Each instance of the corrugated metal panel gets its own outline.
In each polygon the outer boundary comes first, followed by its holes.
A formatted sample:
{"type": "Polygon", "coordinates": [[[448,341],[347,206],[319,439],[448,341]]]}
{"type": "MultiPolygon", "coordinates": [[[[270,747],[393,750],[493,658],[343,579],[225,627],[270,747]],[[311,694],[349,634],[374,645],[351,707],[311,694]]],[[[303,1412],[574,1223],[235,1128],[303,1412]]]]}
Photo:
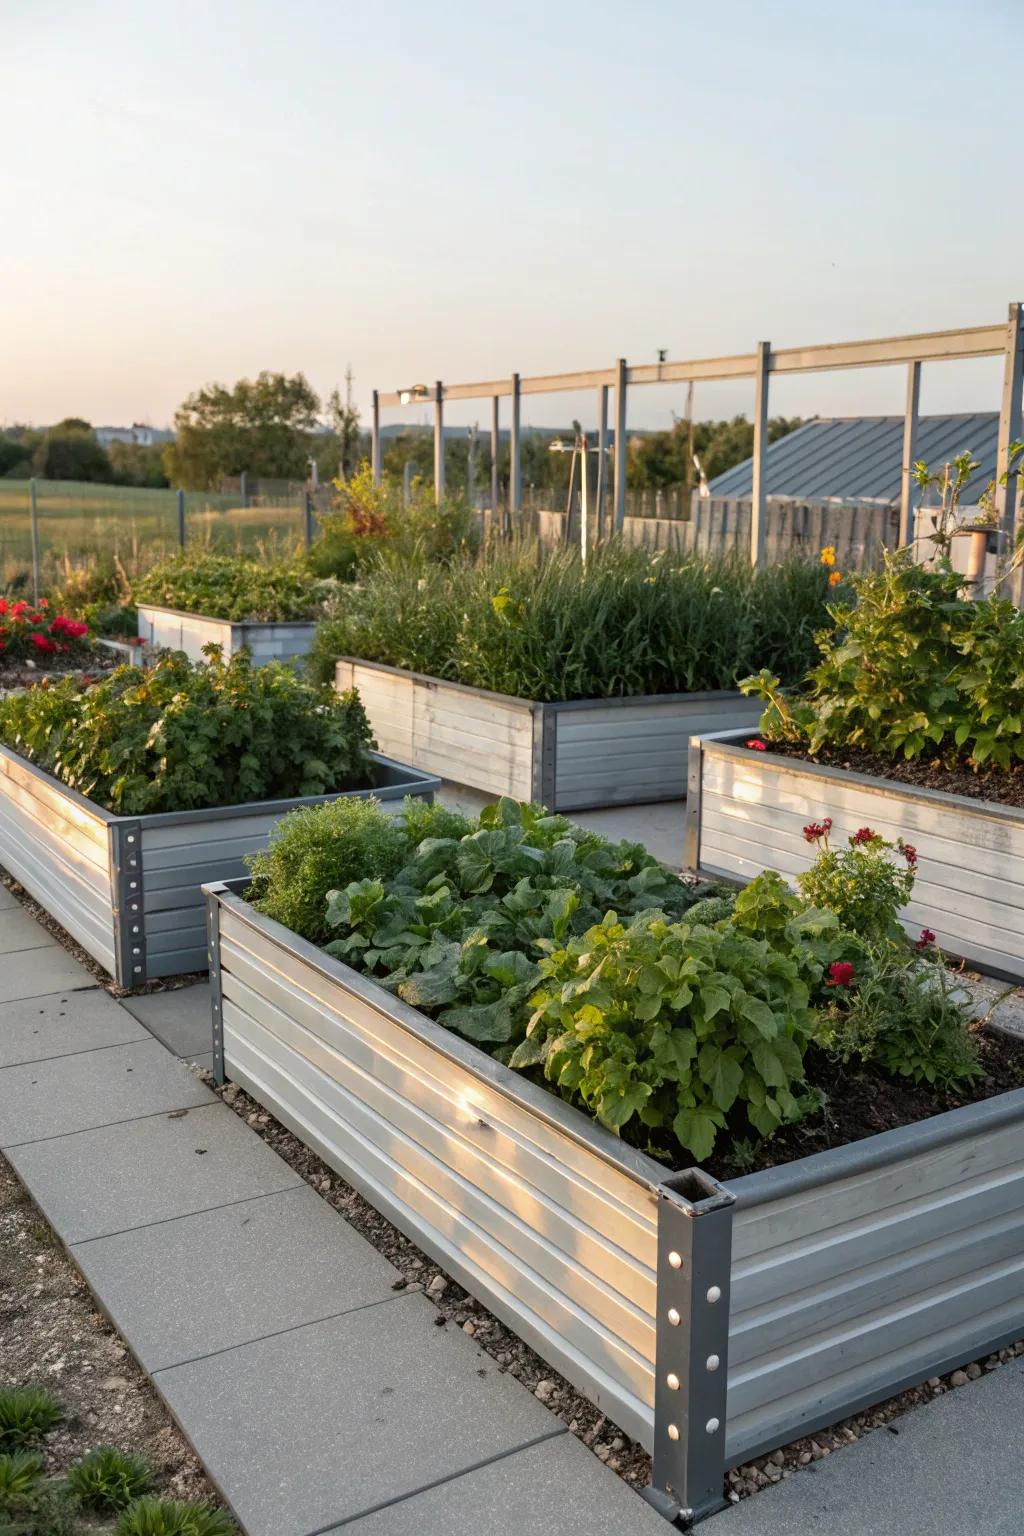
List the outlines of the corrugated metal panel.
{"type": "Polygon", "coordinates": [[[110,819],[97,809],[90,814],[78,797],[64,790],[56,781],[6,749],[0,749],[0,862],[88,953],[113,972],[116,963],[108,823],[110,819]]]}
{"type": "MultiPolygon", "coordinates": [[[[767,492],[768,496],[845,500],[868,499],[898,504],[902,464],[903,416],[828,418],[812,421],[766,446],[767,492]]],[[[995,476],[998,427],[997,412],[920,417],[916,453],[935,472],[961,452],[969,451],[981,467],[962,492],[962,505],[974,505],[995,476]]],[[[752,459],[747,459],[709,482],[713,497],[750,498],[752,481],[752,459]]]]}
{"type": "Polygon", "coordinates": [[[627,700],[588,704],[583,709],[553,705],[555,717],[555,804],[559,810],[684,798],[686,793],[688,743],[691,735],[736,728],[754,729],[760,716],[760,705],[737,694],[720,697],[631,701],[627,700]]]}
{"type": "Polygon", "coordinates": [[[294,939],[238,902],[220,903],[220,965],[227,1072],[266,1106],[628,1431],[651,1445],[658,1205],[653,1187],[560,1131],[544,1118],[491,1084],[494,1065],[479,1052],[482,1070],[475,1073],[429,1042],[430,1033],[447,1034],[420,1016],[415,1032],[396,1021],[408,1009],[341,965],[311,965],[294,939]]]}
{"type": "MultiPolygon", "coordinates": [[[[765,1175],[735,1182],[727,1435],[727,1457],[733,1463],[775,1446],[996,1345],[1021,1327],[1024,1288],[1024,1101],[1015,1120],[995,1130],[983,1125],[973,1137],[960,1135],[962,1110],[940,1118],[949,1125],[949,1139],[917,1155],[803,1186],[765,1203],[754,1203],[765,1175]]],[[[801,1171],[811,1174],[818,1159],[811,1158],[801,1171]]],[[[859,1146],[842,1150],[856,1160],[859,1146]]]]}
{"type": "Polygon", "coordinates": [[[901,834],[916,846],[919,858],[915,895],[901,917],[911,932],[931,927],[943,948],[994,972],[1024,979],[1024,815],[1009,808],[975,809],[952,803],[950,797],[916,795],[893,783],[877,789],[856,783],[854,776],[838,770],[799,771],[799,767],[707,741],[701,751],[700,820],[700,865],[703,870],[746,880],[765,869],[775,869],[791,881],[813,860],[814,850],[803,838],[802,827],[827,815],[834,817],[834,838],[840,841],[866,824],[893,840],[901,834]]]}
{"type": "Polygon", "coordinates": [[[534,716],[532,703],[368,663],[345,660],[338,662],[335,685],[340,689],[357,687],[380,749],[439,776],[495,794],[526,800],[533,799],[534,716]]]}

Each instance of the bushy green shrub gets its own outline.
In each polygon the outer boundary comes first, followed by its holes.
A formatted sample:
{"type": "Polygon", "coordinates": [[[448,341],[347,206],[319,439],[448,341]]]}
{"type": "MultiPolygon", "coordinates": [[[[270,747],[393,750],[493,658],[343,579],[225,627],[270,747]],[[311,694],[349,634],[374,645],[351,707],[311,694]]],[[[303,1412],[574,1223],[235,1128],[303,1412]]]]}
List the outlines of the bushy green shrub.
{"type": "Polygon", "coordinates": [[[900,758],[932,757],[1007,768],[1024,759],[1024,614],[1008,601],[997,596],[971,601],[964,592],[963,577],[947,569],[928,570],[914,563],[910,550],[886,555],[883,571],[850,578],[853,601],[840,601],[829,608],[830,623],[817,638],[820,657],[799,697],[786,698],[776,667],[766,655],[760,659],[761,671],[740,683],[744,692],[766,701],[760,729],[767,740],[803,745],[811,755],[830,749],[856,749],[900,758]]]}
{"type": "Polygon", "coordinates": [[[305,570],[300,560],[250,559],[201,551],[185,552],[152,567],[134,586],[133,600],[234,622],[280,622],[310,620],[316,616],[331,588],[305,570]]]}
{"type": "Polygon", "coordinates": [[[70,1469],[67,1475],[68,1487],[79,1503],[85,1508],[103,1513],[115,1513],[125,1508],[131,1501],[148,1492],[153,1483],[153,1470],[141,1457],[110,1447],[98,1447],[70,1469]]]}
{"type": "Polygon", "coordinates": [[[0,1449],[7,1451],[32,1443],[61,1421],[63,1414],[61,1408],[45,1389],[31,1386],[0,1387],[0,1449]]]}
{"type": "Polygon", "coordinates": [[[466,503],[449,497],[436,506],[432,488],[414,481],[411,503],[405,505],[402,488],[385,473],[380,484],[375,484],[370,466],[365,462],[349,481],[335,481],[335,506],[319,519],[319,533],[307,555],[308,569],[320,576],[350,580],[383,558],[389,562],[438,563],[475,550],[479,542],[479,518],[466,503]]]}
{"type": "Polygon", "coordinates": [[[181,653],[166,653],[151,670],[123,666],[84,692],[70,680],[0,699],[0,740],[104,808],[120,814],[135,815],[321,794],[367,785],[372,736],[358,695],[311,687],[280,663],[255,668],[244,651],[225,664],[216,647],[208,647],[209,663],[191,665],[181,653]]]}
{"type": "Polygon", "coordinates": [[[798,887],[812,905],[832,911],[846,930],[871,943],[904,942],[904,933],[897,916],[909,900],[913,888],[917,858],[916,849],[901,838],[893,843],[866,826],[850,836],[846,848],[833,848],[830,843],[831,817],[822,822],[808,824],[804,829],[804,838],[818,847],[818,854],[811,866],[797,876],[798,887]]]}
{"type": "Polygon", "coordinates": [[[462,562],[426,574],[416,566],[379,567],[319,626],[310,665],[319,678],[330,679],[338,656],[352,655],[520,697],[546,701],[730,688],[753,666],[769,664],[791,682],[803,675],[813,656],[813,633],[825,616],[826,574],[820,565],[798,561],[756,572],[742,562],[709,562],[654,554],[617,543],[597,549],[583,569],[575,552],[555,549],[539,557],[532,545],[491,550],[476,563],[462,562]]]}
{"type": "Polygon", "coordinates": [[[0,1515],[10,1513],[15,1502],[22,1499],[37,1487],[42,1477],[43,1467],[43,1457],[35,1452],[21,1450],[7,1453],[0,1453],[0,1515]]]}
{"type": "Polygon", "coordinates": [[[237,1529],[231,1517],[224,1511],[191,1502],[151,1497],[143,1497],[132,1503],[121,1515],[115,1528],[114,1536],[233,1536],[237,1529]]]}

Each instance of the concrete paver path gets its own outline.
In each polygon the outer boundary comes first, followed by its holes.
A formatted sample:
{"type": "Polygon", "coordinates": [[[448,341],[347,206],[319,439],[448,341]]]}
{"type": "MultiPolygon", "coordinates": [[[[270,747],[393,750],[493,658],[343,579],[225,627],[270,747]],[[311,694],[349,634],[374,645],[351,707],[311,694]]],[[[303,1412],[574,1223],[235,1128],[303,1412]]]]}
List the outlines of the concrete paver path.
{"type": "Polygon", "coordinates": [[[393,1290],[393,1267],[188,1070],[187,1060],[206,1060],[206,986],[116,1002],[0,889],[0,1145],[151,1378],[249,1536],[320,1536],[350,1530],[373,1536],[508,1532],[512,1536],[664,1536],[661,1518],[572,1437],[563,1424],[459,1330],[435,1327],[436,1311],[421,1294],[393,1290]]]}

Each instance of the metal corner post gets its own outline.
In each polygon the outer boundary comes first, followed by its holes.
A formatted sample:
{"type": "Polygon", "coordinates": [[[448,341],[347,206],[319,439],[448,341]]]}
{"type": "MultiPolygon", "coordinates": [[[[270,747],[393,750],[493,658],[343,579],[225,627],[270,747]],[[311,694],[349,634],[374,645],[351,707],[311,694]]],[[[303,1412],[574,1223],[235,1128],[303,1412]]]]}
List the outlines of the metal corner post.
{"type": "Polygon", "coordinates": [[[439,379],[435,387],[434,455],[434,486],[435,504],[440,505],[445,495],[445,457],[443,407],[444,395],[443,384],[439,379]]]}
{"type": "Polygon", "coordinates": [[[615,443],[614,472],[614,531],[620,535],[623,530],[625,513],[628,458],[626,439],[627,393],[627,367],[625,359],[619,358],[616,364],[615,443]]]}
{"type": "Polygon", "coordinates": [[[907,389],[903,441],[898,539],[899,548],[913,543],[915,536],[913,504],[913,471],[917,456],[917,439],[919,415],[921,365],[916,361],[908,364],[907,389]]]}
{"type": "Polygon", "coordinates": [[[771,347],[769,342],[763,341],[757,344],[753,428],[750,551],[752,564],[757,568],[764,567],[766,556],[766,517],[767,505],[766,460],[770,362],[771,347]]]}
{"type": "MultiPolygon", "coordinates": [[[[1011,445],[1020,439],[1022,430],[1022,389],[1024,385],[1024,306],[1013,302],[1009,307],[1001,405],[999,418],[996,472],[995,506],[1001,532],[1002,551],[1008,556],[1012,554],[1017,526],[1018,487],[1014,476],[1009,474],[1011,445]]],[[[1015,573],[1013,596],[1018,605],[1022,605],[1024,569],[1015,573]]]]}
{"type": "Polygon", "coordinates": [[[211,1015],[213,1066],[214,1079],[217,1086],[222,1086],[226,1080],[224,1053],[222,982],[220,960],[219,906],[218,892],[224,889],[222,883],[205,887],[211,1015]]]}
{"type": "Polygon", "coordinates": [[[511,402],[509,513],[509,524],[511,528],[518,522],[522,499],[520,425],[521,403],[520,376],[517,372],[512,377],[511,402]]]}
{"type": "MultiPolygon", "coordinates": [[[[499,527],[499,482],[498,461],[500,441],[500,396],[494,395],[491,402],[490,475],[491,531],[493,535],[499,527]]],[[[507,518],[503,514],[500,519],[501,531],[507,532],[507,518]]]]}
{"type": "Polygon", "coordinates": [[[371,468],[374,485],[380,485],[382,476],[381,459],[380,414],[379,391],[375,388],[372,393],[371,420],[371,468]]]}
{"type": "Polygon", "coordinates": [[[604,510],[606,495],[606,465],[608,434],[608,410],[609,388],[607,384],[602,384],[599,388],[597,454],[598,454],[595,511],[596,539],[601,542],[604,536],[604,510]]]}
{"type": "Polygon", "coordinates": [[[688,749],[688,765],[683,868],[696,873],[700,866],[700,829],[703,749],[700,737],[690,737],[688,749]]]}
{"type": "Polygon", "coordinates": [[[690,1523],[724,1507],[725,1444],[733,1195],[698,1168],[666,1179],[658,1193],[658,1248],[653,1477],[650,1501],[669,1519],[690,1523]]]}
{"type": "Polygon", "coordinates": [[[130,988],[147,981],[141,823],[136,820],[117,820],[109,826],[111,880],[114,897],[113,913],[115,936],[116,979],[120,985],[130,988]]]}
{"type": "Polygon", "coordinates": [[[533,707],[534,729],[532,797],[535,802],[545,805],[550,813],[554,813],[556,808],[557,734],[557,706],[549,703],[535,703],[533,707]]]}

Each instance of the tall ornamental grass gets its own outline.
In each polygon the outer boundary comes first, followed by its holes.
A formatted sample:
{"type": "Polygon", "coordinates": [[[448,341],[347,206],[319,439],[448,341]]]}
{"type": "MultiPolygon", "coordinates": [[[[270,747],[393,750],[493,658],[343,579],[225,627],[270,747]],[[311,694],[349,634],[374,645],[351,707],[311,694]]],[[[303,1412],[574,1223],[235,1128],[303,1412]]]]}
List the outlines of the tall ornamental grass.
{"type": "Polygon", "coordinates": [[[814,657],[813,632],[826,621],[827,573],[819,564],[796,559],[756,572],[744,562],[674,558],[616,544],[597,549],[584,569],[574,551],[558,550],[538,556],[533,546],[498,547],[477,562],[459,562],[445,569],[404,566],[379,567],[321,623],[309,665],[319,680],[330,680],[338,657],[353,656],[515,696],[543,701],[729,689],[752,670],[766,666],[793,683],[805,674],[814,657]]]}

